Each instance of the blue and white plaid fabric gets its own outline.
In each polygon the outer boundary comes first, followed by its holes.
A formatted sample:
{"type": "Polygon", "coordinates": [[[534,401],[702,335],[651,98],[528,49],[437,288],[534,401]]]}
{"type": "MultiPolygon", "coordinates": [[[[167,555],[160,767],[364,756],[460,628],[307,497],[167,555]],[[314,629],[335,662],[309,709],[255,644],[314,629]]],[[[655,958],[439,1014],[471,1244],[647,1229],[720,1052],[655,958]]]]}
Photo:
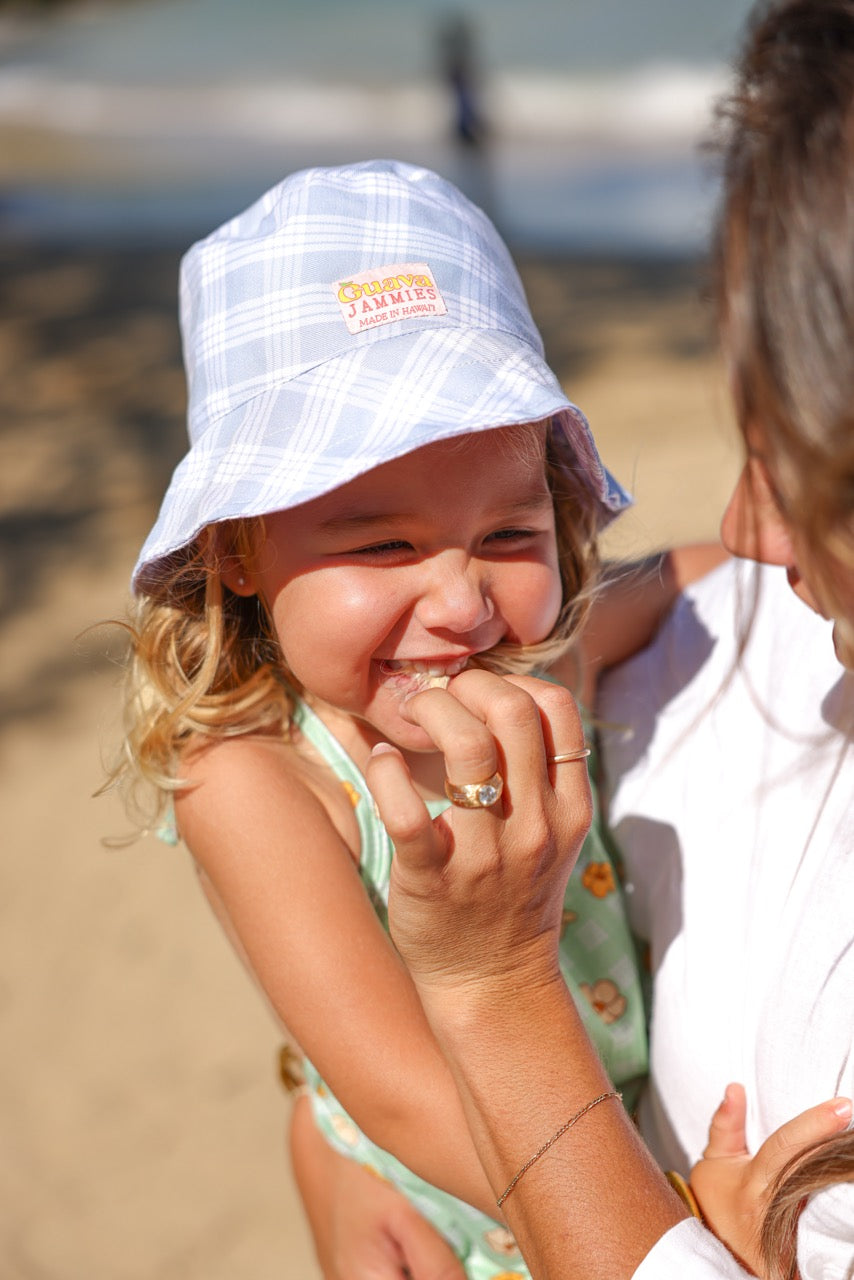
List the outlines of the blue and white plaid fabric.
{"type": "Polygon", "coordinates": [[[160,558],[186,545],[209,523],[284,509],[312,499],[391,459],[442,438],[555,416],[569,435],[606,520],[625,506],[629,498],[603,468],[584,416],[567,398],[544,360],[542,344],[509,253],[488,218],[449,183],[427,170],[388,160],[295,173],[186,253],[181,269],[181,323],[188,383],[190,451],[177,468],[133,575],[139,586],[160,558]]]}

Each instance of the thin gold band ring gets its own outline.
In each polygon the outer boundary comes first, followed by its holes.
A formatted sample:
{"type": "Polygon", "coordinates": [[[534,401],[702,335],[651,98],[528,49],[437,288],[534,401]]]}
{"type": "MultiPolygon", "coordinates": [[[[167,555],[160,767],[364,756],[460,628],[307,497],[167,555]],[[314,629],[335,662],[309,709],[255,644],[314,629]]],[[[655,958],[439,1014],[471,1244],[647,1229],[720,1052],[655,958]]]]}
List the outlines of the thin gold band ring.
{"type": "Polygon", "coordinates": [[[583,760],[591,755],[591,747],[585,747],[571,752],[557,754],[547,757],[548,763],[553,764],[558,764],[566,762],[573,762],[583,760]]]}

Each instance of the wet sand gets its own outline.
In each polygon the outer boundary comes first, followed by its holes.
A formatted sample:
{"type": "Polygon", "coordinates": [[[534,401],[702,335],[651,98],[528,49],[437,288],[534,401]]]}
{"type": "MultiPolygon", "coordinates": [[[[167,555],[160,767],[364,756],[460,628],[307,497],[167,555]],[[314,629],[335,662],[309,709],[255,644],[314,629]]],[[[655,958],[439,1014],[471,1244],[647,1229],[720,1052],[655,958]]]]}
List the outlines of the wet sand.
{"type": "MultiPolygon", "coordinates": [[[[274,1076],[278,1038],[271,1016],[230,953],[197,889],[186,852],[147,839],[119,850],[101,842],[128,829],[112,797],[92,798],[118,737],[118,642],[104,628],[81,634],[99,620],[122,615],[130,569],[173,464],[184,450],[183,389],[175,311],[178,248],[54,250],[0,246],[3,297],[0,309],[0,539],[0,773],[3,789],[0,1003],[0,1132],[0,1270],[5,1280],[261,1280],[318,1277],[282,1151],[289,1104],[274,1076]]],[[[639,504],[610,537],[610,548],[625,556],[677,540],[713,537],[737,456],[699,271],[690,263],[582,262],[539,258],[520,262],[551,359],[570,395],[588,412],[607,463],[635,492],[639,504]]]]}

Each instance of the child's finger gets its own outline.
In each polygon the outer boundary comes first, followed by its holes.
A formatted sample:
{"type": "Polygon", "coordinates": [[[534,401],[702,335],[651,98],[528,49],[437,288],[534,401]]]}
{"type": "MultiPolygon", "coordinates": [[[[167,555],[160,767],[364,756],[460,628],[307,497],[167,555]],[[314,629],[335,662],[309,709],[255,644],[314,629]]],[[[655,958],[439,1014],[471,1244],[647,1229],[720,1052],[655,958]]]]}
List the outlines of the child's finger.
{"type": "Polygon", "coordinates": [[[806,1148],[844,1130],[850,1122],[852,1115],[852,1104],[849,1098],[835,1098],[808,1109],[780,1127],[761,1145],[753,1161],[753,1173],[767,1183],[776,1177],[789,1160],[806,1148]]]}
{"type": "Polygon", "coordinates": [[[724,1098],[714,1114],[710,1124],[708,1142],[703,1155],[707,1159],[748,1154],[745,1131],[746,1115],[746,1097],[744,1087],[736,1082],[726,1086],[724,1098]]]}
{"type": "Polygon", "coordinates": [[[404,1261],[401,1275],[410,1280],[466,1280],[466,1272],[446,1241],[416,1210],[406,1213],[400,1213],[394,1223],[395,1242],[404,1261]]]}

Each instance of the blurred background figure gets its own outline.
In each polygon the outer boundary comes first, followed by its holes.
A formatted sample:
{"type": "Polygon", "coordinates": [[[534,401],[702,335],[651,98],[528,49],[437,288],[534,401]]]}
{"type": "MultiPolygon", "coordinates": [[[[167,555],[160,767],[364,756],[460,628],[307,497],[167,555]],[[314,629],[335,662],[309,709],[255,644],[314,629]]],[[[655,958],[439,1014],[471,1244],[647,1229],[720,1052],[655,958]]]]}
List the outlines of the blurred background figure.
{"type": "Polygon", "coordinates": [[[453,136],[462,147],[480,148],[487,142],[488,131],[481,104],[480,78],[475,49],[475,32],[471,23],[463,14],[447,18],[439,30],[439,48],[442,75],[451,92],[455,110],[454,115],[453,136]]]}
{"type": "Polygon", "coordinates": [[[485,112],[483,76],[480,65],[475,24],[466,16],[460,13],[446,17],[438,28],[438,48],[440,77],[447,86],[452,110],[451,137],[455,145],[456,156],[450,158],[456,173],[449,175],[459,188],[495,220],[497,215],[489,158],[489,128],[485,112]]]}
{"type": "Polygon", "coordinates": [[[185,853],[146,839],[125,849],[104,849],[100,840],[127,830],[117,803],[89,798],[104,778],[100,760],[118,740],[111,640],[103,630],[78,638],[94,621],[122,615],[131,563],[186,438],[175,296],[180,252],[299,166],[384,156],[426,164],[475,194],[460,167],[488,155],[490,212],[514,250],[551,365],[591,417],[607,463],[636,494],[638,508],[614,529],[612,549],[627,555],[712,533],[739,463],[708,314],[702,305],[702,258],[716,186],[696,153],[749,0],[527,0],[465,0],[463,47],[478,120],[488,122],[488,145],[465,145],[449,126],[454,102],[437,66],[437,37],[449,0],[73,0],[41,6],[20,1],[0,7],[0,781],[3,795],[3,856],[0,866],[0,1131],[0,1274],[4,1279],[215,1280],[316,1280],[282,1148],[286,1102],[274,1076],[280,1037],[210,920],[185,853]]]}

